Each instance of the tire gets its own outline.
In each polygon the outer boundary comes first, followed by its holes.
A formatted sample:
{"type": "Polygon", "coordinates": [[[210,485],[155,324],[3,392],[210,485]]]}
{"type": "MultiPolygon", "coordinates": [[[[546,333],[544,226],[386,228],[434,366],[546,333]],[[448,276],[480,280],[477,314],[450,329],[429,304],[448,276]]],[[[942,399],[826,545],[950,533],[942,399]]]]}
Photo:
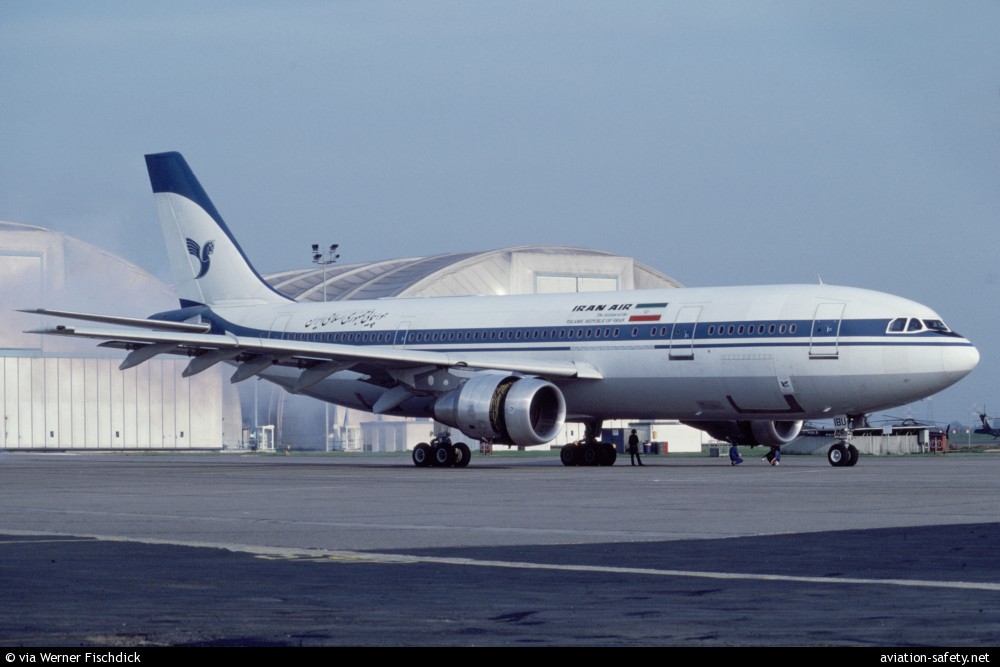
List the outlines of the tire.
{"type": "Polygon", "coordinates": [[[848,453],[848,457],[845,465],[851,467],[855,466],[858,462],[859,458],[859,452],[855,446],[849,445],[847,448],[848,453]]]}
{"type": "Polygon", "coordinates": [[[597,466],[599,462],[599,444],[593,443],[588,443],[583,445],[579,453],[580,465],[589,466],[597,466]]]}
{"type": "Polygon", "coordinates": [[[420,467],[428,467],[431,463],[431,447],[426,443],[419,443],[414,449],[412,453],[412,459],[415,466],[420,467]]]}
{"type": "Polygon", "coordinates": [[[449,467],[453,465],[456,459],[455,449],[451,444],[441,444],[431,450],[431,464],[436,467],[449,467]]]}
{"type": "Polygon", "coordinates": [[[578,465],[577,456],[577,446],[570,444],[566,444],[560,451],[560,459],[564,466],[573,466],[578,465]]]}
{"type": "Polygon", "coordinates": [[[849,458],[849,454],[847,449],[844,444],[839,442],[831,446],[828,452],[828,461],[832,466],[839,467],[846,465],[846,462],[849,458]]]}
{"type": "Polygon", "coordinates": [[[617,457],[617,451],[614,445],[609,443],[601,443],[599,446],[599,465],[604,466],[609,466],[614,465],[617,457]]]}
{"type": "Polygon", "coordinates": [[[455,467],[467,467],[471,460],[471,451],[468,445],[462,442],[454,444],[455,454],[455,461],[454,463],[455,467]]]}

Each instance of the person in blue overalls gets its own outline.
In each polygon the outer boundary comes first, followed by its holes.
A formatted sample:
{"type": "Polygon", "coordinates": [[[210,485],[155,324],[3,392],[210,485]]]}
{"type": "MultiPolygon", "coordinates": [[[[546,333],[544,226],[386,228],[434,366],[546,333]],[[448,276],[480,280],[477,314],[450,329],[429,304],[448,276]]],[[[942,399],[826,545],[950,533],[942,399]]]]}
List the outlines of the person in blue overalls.
{"type": "Polygon", "coordinates": [[[733,466],[741,464],[744,461],[740,455],[739,449],[737,445],[733,444],[729,450],[729,456],[731,463],[733,466]]]}

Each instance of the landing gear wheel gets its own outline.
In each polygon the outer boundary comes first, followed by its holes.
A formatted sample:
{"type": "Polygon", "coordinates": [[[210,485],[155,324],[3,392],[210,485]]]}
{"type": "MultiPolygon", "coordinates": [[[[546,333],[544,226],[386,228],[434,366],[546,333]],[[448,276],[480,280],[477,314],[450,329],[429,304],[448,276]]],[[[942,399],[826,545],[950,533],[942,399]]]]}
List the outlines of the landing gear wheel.
{"type": "Polygon", "coordinates": [[[849,466],[855,466],[859,459],[859,453],[856,447],[852,445],[848,445],[847,449],[848,457],[844,465],[849,466]]]}
{"type": "Polygon", "coordinates": [[[849,455],[848,450],[844,443],[838,442],[832,446],[828,451],[828,461],[832,466],[839,467],[844,466],[849,459],[849,455]]]}
{"type": "Polygon", "coordinates": [[[420,443],[413,448],[412,457],[413,463],[418,467],[428,467],[431,463],[431,447],[426,443],[420,443]]]}
{"type": "Polygon", "coordinates": [[[455,459],[454,463],[455,467],[465,467],[469,465],[471,458],[471,451],[468,445],[462,442],[454,444],[455,455],[455,459]]]}
{"type": "Polygon", "coordinates": [[[580,455],[580,465],[589,466],[597,466],[599,462],[599,449],[600,445],[597,443],[589,443],[582,445],[580,455]]]}
{"type": "Polygon", "coordinates": [[[431,463],[436,467],[447,467],[452,466],[456,459],[456,455],[454,446],[450,444],[446,444],[442,443],[433,448],[431,454],[431,463]]]}
{"type": "Polygon", "coordinates": [[[573,466],[578,465],[577,447],[571,443],[563,446],[560,452],[560,459],[564,466],[573,466]]]}
{"type": "Polygon", "coordinates": [[[599,449],[599,466],[609,466],[614,465],[617,457],[617,451],[614,445],[609,443],[601,443],[598,445],[599,449]]]}

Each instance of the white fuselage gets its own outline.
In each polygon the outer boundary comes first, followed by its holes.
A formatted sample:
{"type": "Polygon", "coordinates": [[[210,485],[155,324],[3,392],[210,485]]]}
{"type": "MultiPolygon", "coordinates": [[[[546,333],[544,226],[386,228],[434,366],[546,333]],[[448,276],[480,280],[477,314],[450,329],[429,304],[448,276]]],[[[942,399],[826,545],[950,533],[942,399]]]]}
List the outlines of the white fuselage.
{"type": "MultiPolygon", "coordinates": [[[[633,418],[795,420],[867,413],[915,401],[935,393],[964,377],[979,361],[978,351],[968,340],[944,328],[937,313],[913,301],[869,290],[823,285],[696,288],[521,296],[390,299],[371,301],[212,307],[215,325],[239,336],[441,352],[473,359],[479,354],[501,359],[573,362],[602,378],[549,378],[564,394],[569,419],[633,418]],[[890,331],[890,324],[902,318],[903,331],[890,331]]],[[[388,388],[372,380],[362,367],[334,373],[302,393],[350,407],[370,409],[388,388]]],[[[260,375],[289,388],[301,370],[273,365],[260,375]]],[[[393,414],[411,414],[404,403],[393,414]]]]}

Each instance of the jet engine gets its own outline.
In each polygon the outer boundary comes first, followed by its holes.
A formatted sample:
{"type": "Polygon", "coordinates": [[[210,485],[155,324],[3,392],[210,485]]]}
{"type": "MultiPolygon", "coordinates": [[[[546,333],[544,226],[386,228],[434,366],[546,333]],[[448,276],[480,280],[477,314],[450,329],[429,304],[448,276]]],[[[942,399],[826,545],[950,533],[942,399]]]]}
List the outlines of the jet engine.
{"type": "Polygon", "coordinates": [[[463,384],[460,388],[443,395],[435,401],[433,408],[435,419],[444,424],[457,428],[469,437],[490,439],[496,442],[520,445],[536,445],[548,442],[556,437],[564,422],[566,414],[566,404],[561,391],[552,383],[536,378],[511,376],[500,373],[485,372],[477,374],[463,384]]]}
{"type": "Polygon", "coordinates": [[[708,422],[692,421],[683,423],[704,431],[714,438],[733,444],[754,446],[758,445],[773,446],[780,446],[789,443],[798,437],[803,425],[803,421],[756,421],[726,421],[708,422]]]}

